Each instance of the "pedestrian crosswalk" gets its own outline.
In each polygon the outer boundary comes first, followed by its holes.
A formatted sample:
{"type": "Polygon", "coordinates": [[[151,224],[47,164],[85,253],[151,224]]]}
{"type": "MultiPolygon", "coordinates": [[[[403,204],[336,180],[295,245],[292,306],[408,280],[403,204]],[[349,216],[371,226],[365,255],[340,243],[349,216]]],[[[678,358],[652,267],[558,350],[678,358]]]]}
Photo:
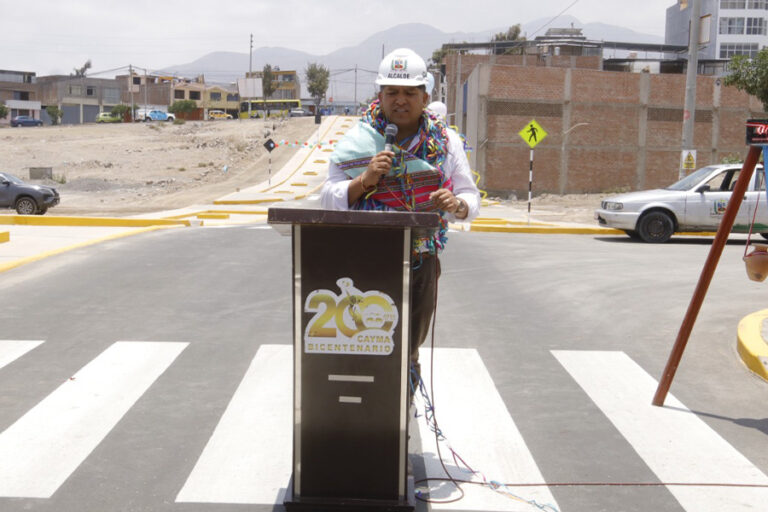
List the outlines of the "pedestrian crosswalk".
{"type": "MultiPolygon", "coordinates": [[[[571,377],[662,483],[678,503],[673,509],[693,512],[755,510],[768,501],[768,477],[723,438],[670,394],[663,409],[649,405],[657,382],[624,352],[553,350],[553,361],[571,377]]],[[[423,380],[434,383],[437,419],[447,441],[441,444],[441,465],[433,435],[422,416],[410,424],[420,442],[421,472],[414,477],[444,477],[444,467],[458,480],[509,482],[499,493],[484,485],[464,485],[461,500],[457,488],[437,480],[418,486],[422,493],[435,501],[429,505],[432,510],[497,511],[568,510],[568,503],[553,492],[507,407],[477,349],[435,349],[433,376],[429,364],[422,364],[423,380]],[[451,457],[450,448],[461,454],[461,460],[451,457]]],[[[51,499],[144,394],[152,388],[188,346],[187,342],[119,341],[112,344],[0,433],[0,511],[11,503],[24,510],[24,499],[51,499]]],[[[191,504],[232,504],[263,505],[269,510],[282,503],[290,476],[293,417],[291,406],[293,370],[291,345],[261,345],[201,452],[185,455],[196,463],[185,466],[174,495],[157,497],[163,504],[176,503],[181,511],[191,504]]],[[[18,359],[32,357],[43,340],[0,340],[0,376],[18,359]]]]}
{"type": "Polygon", "coordinates": [[[0,496],[40,498],[49,498],[109,432],[121,418],[188,344],[181,343],[134,342],[116,342],[84,367],[0,435],[0,496]]]}

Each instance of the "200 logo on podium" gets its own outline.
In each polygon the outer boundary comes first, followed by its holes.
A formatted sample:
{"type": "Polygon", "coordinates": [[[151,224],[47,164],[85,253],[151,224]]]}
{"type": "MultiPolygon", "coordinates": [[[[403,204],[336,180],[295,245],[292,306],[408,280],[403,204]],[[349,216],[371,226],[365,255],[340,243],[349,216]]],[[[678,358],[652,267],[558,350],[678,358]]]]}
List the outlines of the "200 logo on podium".
{"type": "Polygon", "coordinates": [[[399,319],[397,307],[389,296],[382,292],[375,290],[363,292],[354,287],[353,279],[342,277],[336,281],[341,293],[337,294],[330,290],[322,289],[313,291],[307,296],[304,306],[304,313],[315,313],[307,324],[304,333],[304,353],[350,354],[355,355],[390,355],[394,348],[393,335],[399,319]]]}

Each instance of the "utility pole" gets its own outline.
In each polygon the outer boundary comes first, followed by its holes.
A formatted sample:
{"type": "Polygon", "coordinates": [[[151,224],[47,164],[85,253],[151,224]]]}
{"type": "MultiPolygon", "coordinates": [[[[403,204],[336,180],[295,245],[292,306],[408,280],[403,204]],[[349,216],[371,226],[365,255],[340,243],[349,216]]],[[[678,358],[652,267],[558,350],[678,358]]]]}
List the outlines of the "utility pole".
{"type": "Polygon", "coordinates": [[[130,97],[131,109],[131,120],[135,122],[135,110],[134,106],[133,87],[133,78],[132,65],[129,64],[129,72],[128,85],[130,97]]]}
{"type": "MultiPolygon", "coordinates": [[[[248,80],[253,80],[252,79],[252,57],[253,39],[253,35],[251,32],[250,37],[249,63],[249,72],[248,79],[245,84],[249,84],[248,80]]],[[[250,97],[246,99],[248,106],[248,119],[251,120],[251,104],[250,97]]],[[[249,88],[246,86],[246,90],[249,88]]]]}
{"type": "Polygon", "coordinates": [[[698,49],[700,37],[700,26],[701,0],[692,0],[689,35],[689,41],[684,109],[682,137],[682,147],[679,172],[679,180],[685,176],[684,154],[690,154],[694,149],[694,130],[696,95],[696,86],[698,62],[698,49]]]}
{"type": "Polygon", "coordinates": [[[353,113],[354,114],[356,114],[358,110],[357,95],[357,71],[358,67],[356,63],[355,67],[355,71],[354,92],[354,99],[355,109],[353,113]]]}
{"type": "Polygon", "coordinates": [[[147,99],[148,89],[148,83],[147,70],[145,67],[144,72],[144,79],[145,77],[144,84],[144,108],[145,116],[147,115],[148,111],[147,99]]]}

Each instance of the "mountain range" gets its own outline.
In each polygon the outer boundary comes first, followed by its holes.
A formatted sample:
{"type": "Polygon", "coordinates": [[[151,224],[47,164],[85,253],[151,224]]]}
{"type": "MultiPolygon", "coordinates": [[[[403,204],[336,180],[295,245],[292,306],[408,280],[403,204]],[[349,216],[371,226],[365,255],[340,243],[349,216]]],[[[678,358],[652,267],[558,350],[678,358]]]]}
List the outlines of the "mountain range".
{"type": "MultiPolygon", "coordinates": [[[[339,101],[364,100],[375,95],[374,82],[378,65],[383,55],[399,47],[411,48],[426,60],[445,43],[490,41],[494,34],[507,31],[508,27],[502,27],[476,32],[458,32],[446,33],[424,23],[401,24],[374,34],[355,46],[345,47],[324,55],[317,55],[282,47],[263,47],[253,50],[251,69],[260,71],[267,63],[285,70],[296,70],[303,85],[304,80],[304,71],[309,63],[320,63],[330,70],[331,78],[327,96],[339,101]]],[[[249,57],[247,53],[226,52],[212,52],[186,64],[170,65],[156,72],[189,77],[204,75],[207,83],[229,84],[244,76],[249,68],[249,57]]],[[[597,23],[584,24],[572,16],[559,16],[555,22],[551,22],[551,18],[544,18],[521,24],[522,33],[528,40],[544,34],[548,28],[576,27],[582,29],[583,35],[592,40],[615,41],[638,43],[663,43],[663,37],[639,33],[619,26],[597,23]]],[[[306,88],[302,86],[302,97],[307,97],[306,88]]]]}

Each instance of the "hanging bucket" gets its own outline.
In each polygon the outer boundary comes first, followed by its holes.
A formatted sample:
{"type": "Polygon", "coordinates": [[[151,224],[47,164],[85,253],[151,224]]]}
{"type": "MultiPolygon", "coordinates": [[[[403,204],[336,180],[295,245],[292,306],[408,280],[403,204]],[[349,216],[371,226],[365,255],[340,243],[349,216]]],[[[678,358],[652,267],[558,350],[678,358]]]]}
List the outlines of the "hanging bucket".
{"type": "Polygon", "coordinates": [[[755,248],[752,252],[744,256],[743,259],[745,263],[747,274],[750,280],[761,282],[765,280],[768,275],[768,244],[755,243],[751,245],[755,248]]]}

